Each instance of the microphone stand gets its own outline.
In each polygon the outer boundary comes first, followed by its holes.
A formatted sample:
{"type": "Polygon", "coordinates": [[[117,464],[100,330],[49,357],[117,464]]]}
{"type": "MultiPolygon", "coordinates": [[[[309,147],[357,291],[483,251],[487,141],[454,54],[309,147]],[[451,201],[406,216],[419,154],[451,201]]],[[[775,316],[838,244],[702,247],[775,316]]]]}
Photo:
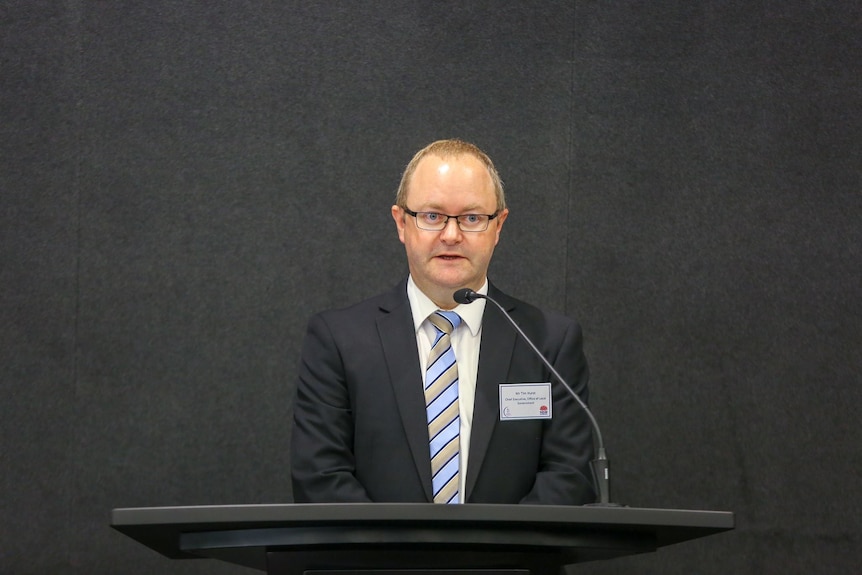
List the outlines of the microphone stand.
{"type": "Polygon", "coordinates": [[[453,298],[457,303],[468,304],[478,299],[484,299],[493,303],[546,367],[576,401],[588,417],[595,433],[596,457],[591,463],[591,467],[598,494],[598,500],[594,503],[586,506],[620,506],[610,502],[610,463],[605,451],[603,438],[598,423],[590,409],[541,352],[510,315],[498,302],[489,296],[478,293],[468,288],[464,288],[455,292],[453,298]]]}

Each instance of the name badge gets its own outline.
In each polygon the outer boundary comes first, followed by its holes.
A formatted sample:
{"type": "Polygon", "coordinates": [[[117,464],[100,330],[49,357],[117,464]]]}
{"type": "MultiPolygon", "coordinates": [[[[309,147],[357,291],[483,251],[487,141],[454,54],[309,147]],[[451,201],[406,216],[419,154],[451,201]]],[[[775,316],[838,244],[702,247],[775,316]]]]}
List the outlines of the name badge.
{"type": "Polygon", "coordinates": [[[541,383],[499,384],[500,412],[500,421],[527,419],[552,419],[551,382],[541,383]]]}

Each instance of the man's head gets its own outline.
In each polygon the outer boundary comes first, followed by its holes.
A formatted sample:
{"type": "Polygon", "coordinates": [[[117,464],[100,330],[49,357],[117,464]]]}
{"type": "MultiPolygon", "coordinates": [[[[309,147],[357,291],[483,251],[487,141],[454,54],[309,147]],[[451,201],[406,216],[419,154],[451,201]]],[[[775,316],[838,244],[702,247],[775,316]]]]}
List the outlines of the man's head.
{"type": "Polygon", "coordinates": [[[459,140],[440,140],[417,152],[406,168],[391,212],[401,241],[405,245],[410,273],[419,288],[442,309],[456,306],[452,296],[455,290],[465,287],[478,290],[484,282],[493,252],[508,214],[501,182],[490,158],[476,146],[459,140]],[[460,221],[446,216],[471,216],[460,221]]]}

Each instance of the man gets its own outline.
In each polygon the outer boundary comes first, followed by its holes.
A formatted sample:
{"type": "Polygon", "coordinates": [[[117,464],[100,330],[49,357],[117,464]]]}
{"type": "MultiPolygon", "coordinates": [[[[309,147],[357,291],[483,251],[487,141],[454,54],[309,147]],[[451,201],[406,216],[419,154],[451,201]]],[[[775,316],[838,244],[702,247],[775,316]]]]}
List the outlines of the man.
{"type": "Polygon", "coordinates": [[[408,258],[409,277],[389,292],[345,309],[320,313],[310,320],[301,358],[292,435],[292,477],[295,502],[402,502],[584,504],[595,500],[589,465],[593,450],[588,418],[495,308],[481,299],[469,305],[457,305],[452,294],[460,288],[469,288],[498,300],[586,403],[588,373],[579,326],[570,319],[543,311],[510,297],[487,282],[487,270],[508,214],[500,179],[489,157],[474,145],[458,140],[441,140],[419,151],[406,167],[391,213],[408,258]],[[532,384],[552,381],[552,406],[547,415],[532,412],[522,419],[504,419],[500,399],[515,392],[504,384],[532,384]]]}

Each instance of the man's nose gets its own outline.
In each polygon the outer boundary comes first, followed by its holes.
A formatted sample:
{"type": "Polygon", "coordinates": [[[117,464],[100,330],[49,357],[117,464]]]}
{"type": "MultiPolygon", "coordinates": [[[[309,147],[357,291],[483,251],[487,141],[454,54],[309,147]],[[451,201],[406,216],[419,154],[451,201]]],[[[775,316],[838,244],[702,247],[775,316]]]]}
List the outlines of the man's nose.
{"type": "Polygon", "coordinates": [[[449,242],[460,240],[462,233],[458,224],[457,218],[449,218],[440,233],[443,240],[449,242]]]}

